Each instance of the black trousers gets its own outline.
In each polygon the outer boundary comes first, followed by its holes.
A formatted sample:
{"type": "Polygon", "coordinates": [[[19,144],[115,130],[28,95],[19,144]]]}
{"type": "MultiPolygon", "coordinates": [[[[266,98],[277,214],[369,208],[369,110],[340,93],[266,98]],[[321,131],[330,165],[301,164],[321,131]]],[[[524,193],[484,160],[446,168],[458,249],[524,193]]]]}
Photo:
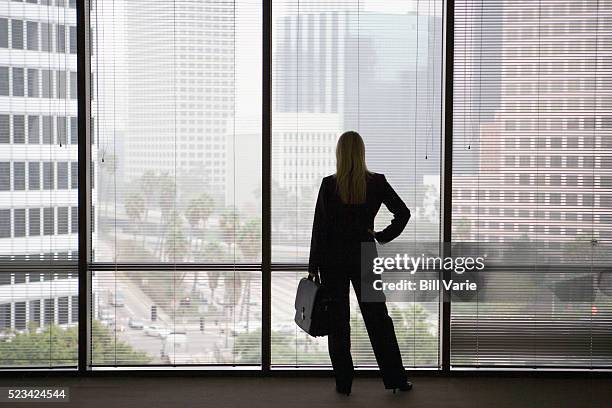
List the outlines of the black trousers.
{"type": "Polygon", "coordinates": [[[322,267],[320,272],[322,283],[331,295],[334,301],[331,307],[331,314],[332,322],[328,339],[328,347],[337,385],[341,387],[350,387],[353,379],[354,369],[351,352],[350,327],[349,284],[352,283],[355,292],[373,350],[386,388],[394,388],[406,382],[407,376],[402,361],[392,319],[390,317],[383,297],[381,302],[362,302],[361,295],[361,281],[360,266],[339,269],[331,268],[325,271],[322,267]]]}

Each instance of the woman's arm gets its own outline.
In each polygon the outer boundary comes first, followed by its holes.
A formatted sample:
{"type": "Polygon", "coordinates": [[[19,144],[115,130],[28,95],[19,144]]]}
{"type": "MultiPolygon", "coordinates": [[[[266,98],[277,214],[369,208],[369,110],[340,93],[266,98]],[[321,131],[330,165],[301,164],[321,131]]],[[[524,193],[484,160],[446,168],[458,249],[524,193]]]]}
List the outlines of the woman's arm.
{"type": "Polygon", "coordinates": [[[382,244],[389,242],[398,237],[403,231],[411,216],[410,211],[403,201],[387,181],[384,175],[382,175],[383,184],[382,189],[383,193],[382,200],[383,203],[394,216],[390,224],[382,231],[375,233],[375,237],[378,242],[382,244]]]}
{"type": "Polygon", "coordinates": [[[310,274],[317,274],[322,261],[322,250],[325,244],[324,240],[326,231],[326,206],[325,179],[323,179],[319,191],[316,203],[312,232],[310,249],[309,264],[308,270],[310,274]]]}

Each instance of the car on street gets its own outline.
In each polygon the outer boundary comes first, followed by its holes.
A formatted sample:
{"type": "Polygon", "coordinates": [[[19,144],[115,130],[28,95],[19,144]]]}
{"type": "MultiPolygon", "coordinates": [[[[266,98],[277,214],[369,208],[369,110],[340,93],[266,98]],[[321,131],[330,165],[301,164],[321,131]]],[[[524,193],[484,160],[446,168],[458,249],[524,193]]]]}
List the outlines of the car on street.
{"type": "Polygon", "coordinates": [[[129,318],[128,325],[130,328],[138,330],[143,330],[144,328],[144,323],[140,320],[132,318],[129,318]]]}
{"type": "Polygon", "coordinates": [[[145,335],[153,337],[158,337],[163,338],[167,337],[168,334],[170,334],[171,330],[164,327],[160,325],[154,324],[146,327],[144,330],[145,335]]]}

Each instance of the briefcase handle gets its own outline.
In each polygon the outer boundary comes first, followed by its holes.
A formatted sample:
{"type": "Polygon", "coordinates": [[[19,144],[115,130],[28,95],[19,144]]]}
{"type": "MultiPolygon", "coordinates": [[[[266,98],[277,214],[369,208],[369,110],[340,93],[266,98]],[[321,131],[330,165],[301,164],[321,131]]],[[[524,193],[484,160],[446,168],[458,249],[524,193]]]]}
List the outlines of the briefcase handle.
{"type": "Polygon", "coordinates": [[[307,279],[315,282],[320,285],[321,283],[319,274],[313,275],[309,273],[307,277],[307,279]]]}

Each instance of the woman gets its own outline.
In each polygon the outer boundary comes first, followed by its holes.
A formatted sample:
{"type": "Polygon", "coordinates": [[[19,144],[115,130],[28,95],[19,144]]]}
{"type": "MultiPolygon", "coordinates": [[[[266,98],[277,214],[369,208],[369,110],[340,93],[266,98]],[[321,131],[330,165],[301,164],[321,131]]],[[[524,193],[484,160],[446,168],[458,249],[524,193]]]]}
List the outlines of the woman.
{"type": "Polygon", "coordinates": [[[392,320],[389,316],[383,297],[381,302],[362,302],[360,255],[362,242],[371,242],[375,239],[380,243],[389,242],[401,234],[410,218],[410,210],[389,184],[384,175],[368,172],[365,161],[365,148],[362,138],[357,132],[349,131],[341,135],[336,147],[336,174],[323,178],[317,200],[312,234],[309,265],[309,275],[316,277],[320,274],[321,282],[332,296],[331,317],[333,322],[328,339],[328,347],[335,376],[337,392],[350,395],[354,371],[350,347],[349,281],[353,285],[377,361],[381,371],[385,388],[406,391],[412,388],[403,366],[392,320]],[[389,226],[379,232],[374,232],[374,219],[382,203],[393,213],[394,217],[389,226]]]}

